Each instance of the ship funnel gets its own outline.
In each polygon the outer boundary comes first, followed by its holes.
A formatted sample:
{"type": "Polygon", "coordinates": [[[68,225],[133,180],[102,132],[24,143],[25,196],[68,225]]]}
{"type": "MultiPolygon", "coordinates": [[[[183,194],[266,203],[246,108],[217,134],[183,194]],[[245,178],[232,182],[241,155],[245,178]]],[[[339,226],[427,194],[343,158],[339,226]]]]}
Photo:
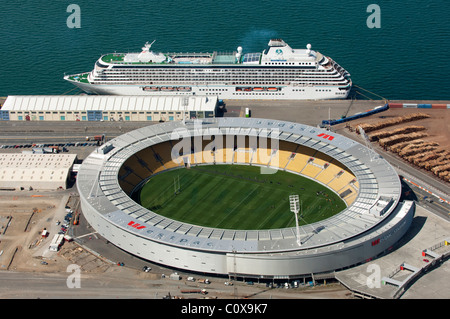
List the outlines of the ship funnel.
{"type": "Polygon", "coordinates": [[[240,62],[240,59],[242,55],[242,48],[240,45],[237,49],[237,52],[235,56],[238,63],[240,62]]]}

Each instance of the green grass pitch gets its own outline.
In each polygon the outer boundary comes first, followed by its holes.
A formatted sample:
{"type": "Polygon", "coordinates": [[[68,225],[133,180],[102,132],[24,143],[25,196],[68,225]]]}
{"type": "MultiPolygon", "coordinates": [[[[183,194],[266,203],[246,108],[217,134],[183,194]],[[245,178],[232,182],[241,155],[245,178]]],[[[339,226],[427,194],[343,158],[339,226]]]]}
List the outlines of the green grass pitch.
{"type": "Polygon", "coordinates": [[[318,183],[298,175],[279,170],[274,174],[260,174],[260,167],[244,165],[207,165],[172,170],[153,176],[142,188],[139,195],[141,205],[163,216],[179,221],[207,227],[242,230],[256,230],[295,227],[295,216],[290,210],[289,195],[299,195],[302,206],[299,221],[300,225],[316,222],[327,218],[345,209],[346,205],[335,193],[318,183]]]}

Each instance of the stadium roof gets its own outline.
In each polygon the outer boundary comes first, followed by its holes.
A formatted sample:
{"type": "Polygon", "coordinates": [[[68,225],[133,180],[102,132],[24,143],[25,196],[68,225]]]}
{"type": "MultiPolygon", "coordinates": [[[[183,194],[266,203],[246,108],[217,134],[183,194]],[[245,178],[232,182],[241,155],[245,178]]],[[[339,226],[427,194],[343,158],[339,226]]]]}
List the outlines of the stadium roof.
{"type": "Polygon", "coordinates": [[[195,249],[216,251],[257,253],[278,252],[282,251],[298,254],[310,250],[328,249],[332,246],[336,249],[345,249],[345,239],[363,237],[366,231],[380,227],[388,216],[396,209],[401,193],[401,185],[397,174],[391,165],[372,151],[361,144],[347,138],[322,129],[296,123],[274,120],[247,118],[218,118],[200,121],[172,122],[145,127],[128,133],[115,138],[85,159],[78,175],[78,190],[101,215],[112,223],[151,240],[177,246],[183,246],[195,249]],[[184,127],[194,136],[222,134],[245,135],[276,138],[280,140],[300,144],[319,151],[334,158],[351,170],[359,183],[359,191],[356,200],[343,211],[325,220],[300,227],[303,237],[307,238],[300,249],[296,243],[296,228],[261,230],[234,230],[210,228],[184,223],[164,217],[144,208],[132,200],[119,186],[118,173],[121,166],[133,154],[152,145],[172,139],[172,131],[184,127]],[[136,222],[146,226],[140,229],[127,226],[136,222]]]}
{"type": "Polygon", "coordinates": [[[20,96],[8,96],[1,110],[14,111],[86,111],[91,110],[114,111],[214,111],[217,104],[217,97],[213,96],[160,96],[156,97],[146,96],[122,96],[100,95],[24,95],[20,96]]]}

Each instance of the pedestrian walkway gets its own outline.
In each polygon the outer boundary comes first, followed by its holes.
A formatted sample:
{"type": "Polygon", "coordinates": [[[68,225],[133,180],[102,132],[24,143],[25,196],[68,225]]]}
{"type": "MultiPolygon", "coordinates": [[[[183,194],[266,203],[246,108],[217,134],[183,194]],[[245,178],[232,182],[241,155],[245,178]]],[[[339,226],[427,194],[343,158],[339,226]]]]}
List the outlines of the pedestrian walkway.
{"type": "Polygon", "coordinates": [[[410,229],[389,254],[352,268],[337,272],[334,277],[357,296],[364,298],[389,299],[401,298],[410,287],[417,285],[419,279],[426,281],[426,289],[414,289],[414,294],[408,294],[408,298],[425,298],[432,293],[432,289],[448,292],[439,296],[443,298],[450,298],[450,282],[442,278],[427,275],[439,266],[439,271],[450,272],[450,264],[448,260],[450,256],[450,223],[435,215],[420,206],[416,206],[416,213],[410,229]]]}

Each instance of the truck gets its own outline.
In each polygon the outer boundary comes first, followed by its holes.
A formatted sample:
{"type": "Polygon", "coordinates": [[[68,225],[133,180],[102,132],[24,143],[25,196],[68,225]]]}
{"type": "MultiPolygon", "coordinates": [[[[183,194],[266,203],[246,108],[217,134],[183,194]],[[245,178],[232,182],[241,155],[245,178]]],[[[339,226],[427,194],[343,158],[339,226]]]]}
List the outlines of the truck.
{"type": "Polygon", "coordinates": [[[86,139],[86,141],[95,141],[100,142],[105,140],[105,135],[103,134],[101,135],[96,135],[92,137],[87,136],[86,139]]]}
{"type": "Polygon", "coordinates": [[[32,153],[37,154],[42,154],[57,153],[59,152],[59,148],[57,147],[36,147],[32,149],[32,153]]]}
{"type": "Polygon", "coordinates": [[[196,282],[206,284],[210,284],[210,283],[209,279],[200,279],[196,282]]]}
{"type": "Polygon", "coordinates": [[[206,289],[186,289],[179,291],[184,294],[191,293],[196,293],[205,294],[203,295],[207,294],[207,293],[206,289]]]}
{"type": "Polygon", "coordinates": [[[53,238],[51,243],[49,247],[49,250],[52,251],[58,251],[63,243],[64,239],[64,235],[62,234],[56,234],[53,238]]]}
{"type": "Polygon", "coordinates": [[[47,228],[44,228],[41,234],[42,237],[45,238],[47,237],[49,233],[48,232],[46,229],[47,228]]]}
{"type": "Polygon", "coordinates": [[[177,273],[173,273],[170,275],[170,279],[175,280],[181,280],[181,276],[177,273]]]}
{"type": "Polygon", "coordinates": [[[79,221],[80,215],[77,211],[73,220],[73,225],[78,225],[79,223],[79,221]]]}

